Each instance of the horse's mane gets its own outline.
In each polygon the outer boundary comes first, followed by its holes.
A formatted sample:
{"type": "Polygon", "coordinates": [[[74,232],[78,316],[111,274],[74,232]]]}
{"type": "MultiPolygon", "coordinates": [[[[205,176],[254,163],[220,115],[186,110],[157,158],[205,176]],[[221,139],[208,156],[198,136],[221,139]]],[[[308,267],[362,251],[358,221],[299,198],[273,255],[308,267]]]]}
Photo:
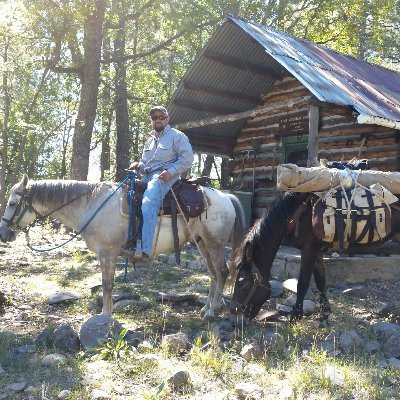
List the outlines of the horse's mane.
{"type": "Polygon", "coordinates": [[[297,193],[288,192],[275,199],[271,206],[253,226],[246,236],[238,253],[237,265],[242,262],[245,255],[245,248],[247,243],[252,244],[253,249],[259,247],[264,248],[266,244],[274,247],[279,246],[282,240],[288,219],[292,216],[294,212],[300,204],[302,199],[301,194],[297,193]]]}
{"type": "Polygon", "coordinates": [[[47,204],[51,201],[54,206],[62,206],[74,201],[84,200],[87,201],[94,193],[98,193],[105,183],[95,183],[83,181],[65,180],[42,180],[40,181],[30,181],[27,187],[31,200],[39,202],[43,204],[47,204]]]}

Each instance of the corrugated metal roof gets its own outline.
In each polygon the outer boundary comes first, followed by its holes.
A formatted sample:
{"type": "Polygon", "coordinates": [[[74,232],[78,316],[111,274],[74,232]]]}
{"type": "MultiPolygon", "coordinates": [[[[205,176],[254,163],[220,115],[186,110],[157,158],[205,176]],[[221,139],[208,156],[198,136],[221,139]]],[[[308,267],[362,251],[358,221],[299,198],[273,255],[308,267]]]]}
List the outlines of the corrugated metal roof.
{"type": "MultiPolygon", "coordinates": [[[[198,120],[218,115],[238,113],[255,108],[258,100],[265,94],[274,83],[288,72],[294,76],[321,101],[341,105],[351,106],[368,120],[392,122],[400,127],[400,73],[366,62],[327,48],[257,24],[247,22],[230,15],[227,20],[215,33],[189,69],[180,83],[169,105],[169,109],[172,116],[171,124],[198,120]],[[236,68],[229,64],[229,59],[236,63],[236,68]],[[273,75],[268,77],[268,71],[273,75]]],[[[240,120],[232,122],[212,125],[185,130],[197,150],[217,154],[229,154],[229,150],[219,142],[233,142],[245,121],[240,120]]]]}

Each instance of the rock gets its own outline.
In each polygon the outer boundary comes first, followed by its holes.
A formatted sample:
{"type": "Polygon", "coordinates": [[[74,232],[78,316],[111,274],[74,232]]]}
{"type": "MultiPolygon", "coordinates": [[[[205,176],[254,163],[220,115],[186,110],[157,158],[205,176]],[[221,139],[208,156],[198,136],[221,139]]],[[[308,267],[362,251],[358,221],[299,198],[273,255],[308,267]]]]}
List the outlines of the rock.
{"type": "Polygon", "coordinates": [[[284,288],[294,293],[297,293],[297,287],[298,281],[296,278],[292,278],[284,281],[283,284],[282,284],[284,288]]]}
{"type": "Polygon", "coordinates": [[[181,387],[189,384],[190,382],[190,375],[188,371],[184,370],[180,370],[172,375],[167,379],[168,384],[172,386],[173,390],[181,388],[181,387]]]}
{"type": "Polygon", "coordinates": [[[35,346],[39,348],[51,348],[53,345],[53,336],[55,328],[52,326],[46,326],[44,330],[38,334],[34,341],[35,346]]]}
{"type": "Polygon", "coordinates": [[[387,339],[391,336],[396,333],[400,333],[400,325],[392,323],[382,322],[378,322],[374,324],[373,325],[373,329],[376,334],[387,339]]]}
{"type": "Polygon", "coordinates": [[[283,339],[282,335],[277,332],[265,332],[264,336],[263,334],[263,339],[264,345],[265,347],[272,346],[276,345],[278,343],[283,339]]]}
{"type": "Polygon", "coordinates": [[[70,291],[67,291],[63,292],[59,292],[52,294],[48,296],[48,303],[51,304],[57,304],[63,302],[68,302],[77,300],[81,298],[81,296],[79,293],[70,291]]]}
{"type": "Polygon", "coordinates": [[[132,308],[134,309],[143,310],[147,309],[151,307],[152,303],[147,301],[143,301],[130,299],[125,299],[127,300],[121,300],[116,302],[113,307],[113,311],[120,311],[127,310],[132,308]]]}
{"type": "Polygon", "coordinates": [[[234,326],[233,325],[230,321],[224,320],[218,324],[218,325],[220,329],[221,330],[225,331],[230,332],[234,330],[234,326]]]}
{"type": "Polygon", "coordinates": [[[309,300],[304,300],[303,305],[303,311],[304,315],[310,315],[314,313],[317,307],[315,303],[313,301],[309,300]]]}
{"type": "Polygon", "coordinates": [[[368,353],[372,353],[379,350],[380,348],[380,344],[378,342],[374,341],[368,341],[365,345],[365,349],[368,353]]]}
{"type": "Polygon", "coordinates": [[[7,387],[12,391],[18,393],[24,391],[24,390],[27,386],[27,382],[23,381],[24,382],[19,382],[11,384],[7,387]]]}
{"type": "Polygon", "coordinates": [[[388,358],[393,357],[397,358],[400,357],[400,332],[394,334],[390,336],[386,343],[384,344],[383,349],[384,355],[388,358]]]}
{"type": "Polygon", "coordinates": [[[334,384],[339,386],[345,383],[345,377],[344,373],[338,366],[334,365],[327,365],[325,368],[324,374],[325,378],[330,380],[330,382],[334,384]]]}
{"type": "Polygon", "coordinates": [[[392,303],[381,303],[374,309],[374,314],[380,317],[387,318],[385,317],[396,318],[400,317],[400,307],[398,304],[392,303]]]}
{"type": "Polygon", "coordinates": [[[350,330],[341,334],[339,338],[339,343],[342,350],[347,354],[351,352],[356,348],[362,345],[363,341],[361,337],[354,330],[350,330]]]}
{"type": "Polygon", "coordinates": [[[80,350],[80,342],[78,334],[70,325],[66,324],[60,326],[54,331],[53,342],[56,349],[69,353],[78,353],[80,350]]]}
{"type": "Polygon", "coordinates": [[[341,295],[347,297],[358,298],[362,299],[366,299],[368,296],[368,291],[365,287],[361,286],[354,286],[356,287],[348,288],[342,291],[341,295]]]}
{"type": "Polygon", "coordinates": [[[174,292],[164,293],[160,292],[157,297],[156,301],[164,301],[174,303],[181,303],[187,301],[195,301],[197,300],[197,296],[195,294],[191,293],[180,293],[174,292]]]}
{"type": "Polygon", "coordinates": [[[277,304],[276,306],[276,310],[280,313],[286,315],[291,313],[292,311],[292,307],[287,306],[282,304],[277,304]]]}
{"type": "Polygon", "coordinates": [[[63,390],[58,394],[57,399],[64,400],[68,400],[72,393],[70,390],[63,390]]]}
{"type": "Polygon", "coordinates": [[[269,282],[271,286],[271,297],[276,297],[280,296],[283,292],[284,288],[283,289],[283,285],[281,282],[274,280],[270,280],[269,282]]]}
{"type": "Polygon", "coordinates": [[[277,310],[267,310],[259,313],[255,318],[255,320],[260,322],[264,320],[273,320],[279,314],[277,310]]]}
{"type": "Polygon", "coordinates": [[[5,370],[1,367],[1,364],[0,366],[0,375],[5,374],[5,370]]]}
{"type": "Polygon", "coordinates": [[[181,332],[177,332],[179,333],[169,335],[165,335],[162,340],[162,346],[164,346],[169,351],[173,353],[179,353],[187,351],[189,347],[189,342],[188,337],[185,333],[181,332]]]}
{"type": "Polygon", "coordinates": [[[400,360],[394,357],[390,357],[388,361],[388,365],[389,365],[394,368],[396,369],[400,369],[400,360]]]}
{"type": "Polygon", "coordinates": [[[42,366],[49,366],[58,365],[63,363],[66,361],[66,357],[62,355],[57,353],[53,353],[45,356],[42,361],[42,366]]]}
{"type": "Polygon", "coordinates": [[[79,335],[81,346],[86,350],[91,348],[95,348],[100,346],[98,340],[105,342],[112,336],[121,332],[123,327],[118,321],[108,316],[102,315],[97,315],[88,319],[81,327],[79,335]]]}
{"type": "MultiPolygon", "coordinates": [[[[115,303],[124,300],[139,300],[141,295],[129,292],[120,292],[118,293],[113,293],[112,295],[112,299],[113,303],[115,303]]],[[[101,305],[103,302],[103,294],[101,294],[98,296],[98,300],[101,305]]]]}
{"type": "Polygon", "coordinates": [[[93,400],[104,400],[111,399],[111,395],[105,391],[97,389],[95,389],[91,392],[90,397],[90,399],[93,400]]]}
{"type": "Polygon", "coordinates": [[[258,385],[254,383],[244,382],[242,382],[235,386],[236,395],[237,395],[239,399],[253,400],[258,399],[263,399],[264,397],[264,393],[262,388],[258,385]]]}
{"type": "Polygon", "coordinates": [[[17,348],[17,353],[22,354],[31,354],[35,352],[35,348],[34,345],[29,344],[25,344],[17,348]]]}
{"type": "Polygon", "coordinates": [[[244,359],[249,362],[253,359],[261,359],[263,355],[263,353],[259,345],[255,344],[248,344],[246,345],[245,345],[240,353],[240,354],[243,358],[244,359]]]}

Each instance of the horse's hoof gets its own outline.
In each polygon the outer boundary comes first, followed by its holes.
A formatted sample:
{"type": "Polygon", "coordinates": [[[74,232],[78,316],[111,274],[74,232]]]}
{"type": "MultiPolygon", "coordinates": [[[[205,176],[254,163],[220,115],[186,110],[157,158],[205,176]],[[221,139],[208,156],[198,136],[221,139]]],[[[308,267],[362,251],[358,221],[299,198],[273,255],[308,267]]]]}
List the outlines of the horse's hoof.
{"type": "Polygon", "coordinates": [[[206,316],[205,315],[209,310],[210,309],[209,306],[204,306],[200,311],[201,318],[202,317],[206,316]]]}
{"type": "Polygon", "coordinates": [[[204,315],[202,318],[203,321],[213,321],[215,319],[215,315],[213,311],[212,310],[208,310],[204,315]]]}

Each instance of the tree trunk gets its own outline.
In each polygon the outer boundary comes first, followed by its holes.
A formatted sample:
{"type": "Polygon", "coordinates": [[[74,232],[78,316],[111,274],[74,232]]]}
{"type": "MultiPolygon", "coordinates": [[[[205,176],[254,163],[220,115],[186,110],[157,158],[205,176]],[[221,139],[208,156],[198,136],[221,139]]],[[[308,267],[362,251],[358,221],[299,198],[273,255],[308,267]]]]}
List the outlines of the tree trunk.
{"type": "Polygon", "coordinates": [[[204,163],[203,169],[201,175],[202,176],[208,176],[209,178],[212,169],[214,160],[214,156],[210,155],[207,155],[205,160],[204,163]]]}
{"type": "Polygon", "coordinates": [[[84,62],[81,72],[81,88],[79,109],[75,125],[72,150],[71,166],[70,175],[71,179],[86,180],[88,175],[91,138],[96,114],[100,76],[101,47],[102,43],[102,32],[105,10],[105,0],[96,0],[94,4],[94,10],[87,15],[84,24],[84,62]]]}
{"type": "Polygon", "coordinates": [[[227,158],[222,158],[221,165],[221,188],[222,190],[226,190],[230,188],[230,176],[229,163],[229,159],[227,158]]]}
{"type": "MultiPolygon", "coordinates": [[[[8,123],[10,111],[11,101],[8,84],[8,72],[6,67],[3,72],[3,76],[2,89],[4,100],[3,120],[2,129],[2,150],[1,155],[0,178],[0,216],[2,216],[5,210],[6,206],[6,192],[7,194],[6,182],[8,158],[8,123]]],[[[6,39],[3,57],[5,65],[8,61],[8,50],[9,42],[7,37],[6,39]]]]}
{"type": "MultiPolygon", "coordinates": [[[[115,97],[116,125],[116,181],[122,181],[126,175],[125,169],[129,168],[130,160],[130,140],[127,91],[126,78],[126,67],[124,62],[119,62],[116,64],[115,97]]],[[[115,57],[123,57],[125,54],[125,2],[119,1],[114,3],[118,9],[118,13],[120,16],[120,21],[119,28],[116,33],[116,37],[114,41],[115,57]]]]}

